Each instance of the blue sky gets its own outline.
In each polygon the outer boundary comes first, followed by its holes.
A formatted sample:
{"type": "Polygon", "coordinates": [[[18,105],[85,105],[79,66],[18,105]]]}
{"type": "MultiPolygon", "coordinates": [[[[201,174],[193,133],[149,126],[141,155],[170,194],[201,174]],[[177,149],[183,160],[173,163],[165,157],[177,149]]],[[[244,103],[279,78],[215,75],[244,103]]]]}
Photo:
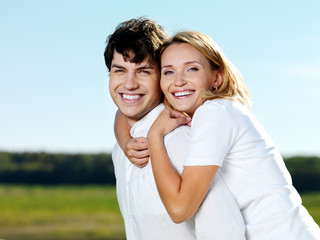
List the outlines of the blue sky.
{"type": "Polygon", "coordinates": [[[0,0],[0,151],[46,151],[50,152],[87,153],[110,152],[115,142],[113,134],[113,117],[116,109],[108,93],[108,73],[104,63],[103,54],[106,39],[120,22],[141,16],[148,16],[163,25],[170,34],[180,30],[196,30],[206,33],[219,43],[228,58],[236,65],[243,75],[252,95],[254,113],[269,133],[284,156],[299,155],[320,155],[320,33],[320,0],[294,1],[285,0],[255,1],[167,1],[115,1],[27,0],[0,0]]]}

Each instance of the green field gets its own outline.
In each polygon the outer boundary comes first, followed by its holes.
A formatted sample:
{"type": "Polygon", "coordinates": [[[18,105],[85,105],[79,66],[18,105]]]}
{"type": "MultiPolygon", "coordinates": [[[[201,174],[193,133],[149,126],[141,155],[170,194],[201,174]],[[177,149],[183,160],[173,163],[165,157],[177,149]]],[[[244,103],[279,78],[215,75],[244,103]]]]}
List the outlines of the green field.
{"type": "MultiPolygon", "coordinates": [[[[125,239],[124,228],[122,218],[116,200],[115,187],[111,186],[60,186],[54,187],[32,186],[0,185],[0,239],[13,240],[79,240],[88,239],[92,240],[125,239]]],[[[303,203],[318,224],[320,223],[320,193],[302,194],[303,203]]]]}
{"type": "Polygon", "coordinates": [[[59,186],[55,187],[29,186],[16,186],[0,185],[0,239],[13,240],[80,240],[84,239],[89,240],[125,239],[124,227],[122,217],[119,210],[116,198],[115,187],[111,186],[59,186]]]}

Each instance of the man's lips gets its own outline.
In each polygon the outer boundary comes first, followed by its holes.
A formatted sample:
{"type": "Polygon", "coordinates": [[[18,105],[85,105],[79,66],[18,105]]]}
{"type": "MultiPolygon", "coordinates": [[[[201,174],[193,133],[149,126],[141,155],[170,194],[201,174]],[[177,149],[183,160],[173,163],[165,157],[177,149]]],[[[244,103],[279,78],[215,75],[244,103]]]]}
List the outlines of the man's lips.
{"type": "Polygon", "coordinates": [[[140,98],[142,96],[139,94],[122,94],[122,97],[125,99],[132,100],[140,98]]]}
{"type": "Polygon", "coordinates": [[[178,97],[185,97],[191,95],[196,91],[192,90],[185,90],[183,91],[177,91],[172,93],[173,96],[178,97]]]}
{"type": "Polygon", "coordinates": [[[134,94],[120,93],[121,98],[126,102],[130,102],[130,103],[138,101],[145,95],[143,94],[134,94]]]}

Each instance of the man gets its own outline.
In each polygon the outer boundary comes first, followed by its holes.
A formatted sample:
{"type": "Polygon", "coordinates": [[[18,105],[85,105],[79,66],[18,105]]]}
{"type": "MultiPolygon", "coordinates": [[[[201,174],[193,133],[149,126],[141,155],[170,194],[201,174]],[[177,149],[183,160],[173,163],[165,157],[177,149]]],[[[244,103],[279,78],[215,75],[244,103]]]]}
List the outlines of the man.
{"type": "MultiPolygon", "coordinates": [[[[107,45],[104,56],[110,75],[109,87],[111,96],[121,112],[125,117],[128,124],[135,137],[142,136],[146,137],[146,134],[152,122],[148,121],[147,125],[140,124],[146,114],[154,120],[164,107],[160,105],[162,95],[159,85],[160,75],[155,53],[157,49],[167,38],[166,34],[162,28],[148,19],[140,18],[142,19],[134,19],[120,24],[112,35],[109,36],[107,45]],[[149,114],[153,111],[153,117],[149,114]]],[[[133,239],[195,239],[193,219],[181,224],[173,223],[166,211],[157,192],[150,164],[143,168],[138,167],[132,164],[125,156],[117,144],[113,150],[112,155],[117,183],[117,196],[121,212],[124,219],[126,234],[128,240],[133,239]]]]}
{"type": "MultiPolygon", "coordinates": [[[[158,194],[151,167],[150,162],[134,164],[128,160],[117,143],[113,150],[112,155],[117,183],[117,198],[124,220],[127,239],[151,239],[180,240],[197,239],[214,239],[225,240],[244,239],[244,225],[238,209],[231,195],[219,177],[215,181],[210,191],[216,191],[216,204],[207,206],[206,201],[202,202],[205,207],[199,210],[191,220],[178,224],[173,223],[166,211],[158,194]],[[204,232],[204,224],[212,224],[212,233],[204,232]],[[207,212],[217,212],[216,217],[212,218],[212,214],[207,212]],[[235,238],[232,236],[240,236],[235,238]]],[[[165,32],[160,26],[148,19],[140,18],[121,23],[109,37],[104,56],[110,75],[109,89],[113,100],[126,120],[126,124],[130,129],[130,133],[133,138],[146,137],[149,129],[164,107],[161,103],[162,95],[159,85],[160,74],[156,56],[156,50],[167,38],[165,32]]],[[[182,172],[190,131],[187,126],[182,126],[166,136],[165,143],[167,151],[177,171],[182,172]]]]}

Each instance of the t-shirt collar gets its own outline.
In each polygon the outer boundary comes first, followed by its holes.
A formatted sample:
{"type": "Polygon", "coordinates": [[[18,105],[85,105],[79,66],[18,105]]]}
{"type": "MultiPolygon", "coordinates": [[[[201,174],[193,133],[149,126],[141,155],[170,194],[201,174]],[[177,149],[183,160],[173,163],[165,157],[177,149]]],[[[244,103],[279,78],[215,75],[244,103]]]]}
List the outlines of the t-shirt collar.
{"type": "Polygon", "coordinates": [[[138,137],[147,137],[147,134],[153,123],[165,107],[162,103],[161,103],[152,110],[142,118],[133,125],[130,131],[131,136],[135,138],[138,137]]]}

